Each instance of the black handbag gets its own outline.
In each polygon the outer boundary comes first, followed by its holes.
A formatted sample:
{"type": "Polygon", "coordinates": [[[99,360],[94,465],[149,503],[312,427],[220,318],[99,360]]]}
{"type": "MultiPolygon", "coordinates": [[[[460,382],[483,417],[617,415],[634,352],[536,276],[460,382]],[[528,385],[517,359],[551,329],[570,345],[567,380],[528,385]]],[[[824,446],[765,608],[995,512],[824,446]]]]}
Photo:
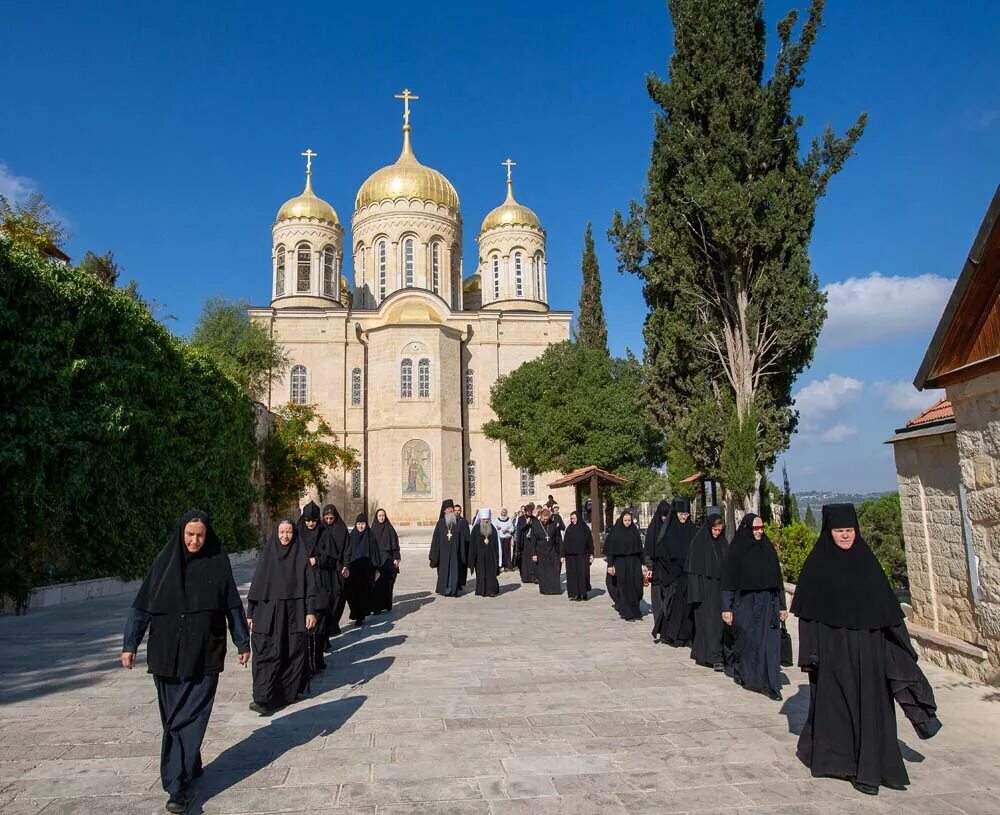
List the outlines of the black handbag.
{"type": "Polygon", "coordinates": [[[791,638],[784,621],[782,621],[780,627],[780,665],[783,667],[791,667],[794,663],[793,651],[791,638]]]}

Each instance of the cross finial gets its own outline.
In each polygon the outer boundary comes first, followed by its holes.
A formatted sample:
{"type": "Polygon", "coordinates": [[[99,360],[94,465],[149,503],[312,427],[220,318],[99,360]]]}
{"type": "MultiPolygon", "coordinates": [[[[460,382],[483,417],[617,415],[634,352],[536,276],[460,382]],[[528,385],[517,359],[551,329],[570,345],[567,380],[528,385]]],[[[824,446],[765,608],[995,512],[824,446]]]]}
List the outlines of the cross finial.
{"type": "Polygon", "coordinates": [[[404,114],[403,112],[404,129],[409,129],[410,106],[409,102],[419,100],[419,97],[411,93],[411,91],[407,88],[406,87],[401,93],[394,95],[394,98],[400,99],[404,101],[404,114]]]}
{"type": "Polygon", "coordinates": [[[301,153],[302,156],[306,157],[307,161],[306,171],[307,179],[311,176],[311,162],[313,157],[317,157],[319,153],[316,153],[310,149],[308,149],[301,153]]]}
{"type": "Polygon", "coordinates": [[[502,162],[501,161],[501,166],[506,166],[507,170],[507,183],[510,184],[512,183],[512,167],[517,164],[509,158],[502,162]]]}

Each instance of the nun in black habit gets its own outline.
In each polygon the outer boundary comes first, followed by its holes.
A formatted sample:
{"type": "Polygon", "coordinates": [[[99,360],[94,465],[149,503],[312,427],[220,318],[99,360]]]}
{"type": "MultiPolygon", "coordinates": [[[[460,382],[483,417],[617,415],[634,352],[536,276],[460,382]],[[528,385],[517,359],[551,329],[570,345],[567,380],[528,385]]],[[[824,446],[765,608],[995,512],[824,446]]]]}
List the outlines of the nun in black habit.
{"type": "Polygon", "coordinates": [[[727,553],[722,580],[722,619],[732,630],[734,639],[732,661],[726,672],[747,689],[759,692],[776,701],[781,700],[780,649],[780,625],[787,617],[785,594],[780,565],[774,547],[764,532],[764,521],[759,517],[749,512],[742,520],[727,553]]]}
{"type": "Polygon", "coordinates": [[[324,652],[327,641],[327,630],[332,614],[334,572],[336,571],[338,562],[334,555],[332,541],[322,525],[320,507],[311,500],[302,510],[297,526],[297,535],[309,557],[309,567],[313,572],[317,591],[316,600],[318,615],[317,626],[307,634],[307,663],[310,675],[315,672],[325,670],[326,666],[324,652]]]}
{"type": "Polygon", "coordinates": [[[684,498],[677,498],[670,504],[661,500],[647,533],[644,548],[644,557],[647,567],[651,572],[651,596],[654,613],[653,639],[661,642],[680,647],[690,642],[693,632],[692,616],[687,599],[687,582],[684,568],[694,531],[690,518],[690,502],[684,498]]]}
{"type": "Polygon", "coordinates": [[[721,579],[728,545],[724,535],[724,523],[721,515],[713,513],[692,540],[685,569],[687,576],[687,599],[693,611],[694,619],[694,638],[690,656],[696,663],[722,671],[724,667],[722,638],[724,630],[721,614],[721,579]]]}
{"type": "Polygon", "coordinates": [[[314,569],[309,566],[309,556],[298,537],[292,520],[280,519],[270,540],[261,550],[249,591],[247,613],[253,648],[253,700],[248,707],[262,716],[269,716],[276,710],[294,702],[308,681],[308,659],[307,636],[316,626],[320,609],[314,569]]]}
{"type": "Polygon", "coordinates": [[[460,569],[464,568],[461,563],[461,540],[457,526],[457,519],[454,513],[454,502],[450,499],[446,499],[442,503],[439,519],[433,531],[429,559],[430,567],[437,570],[436,593],[445,596],[457,596],[459,591],[460,569]]]}
{"type": "Polygon", "coordinates": [[[363,513],[357,515],[354,528],[350,531],[343,559],[344,590],[351,617],[357,628],[362,626],[368,614],[372,612],[374,588],[381,576],[377,566],[380,556],[377,543],[368,526],[367,516],[363,513]]]}
{"type": "Polygon", "coordinates": [[[391,611],[393,600],[393,589],[399,570],[401,555],[398,535],[384,509],[380,508],[375,512],[375,520],[371,528],[378,551],[378,569],[380,576],[374,587],[373,613],[378,614],[391,611]]]}
{"type": "Polygon", "coordinates": [[[625,511],[618,519],[608,536],[605,545],[605,553],[608,575],[614,578],[616,589],[614,597],[616,601],[615,607],[621,617],[628,621],[637,621],[642,619],[641,603],[643,595],[643,542],[631,512],[625,511]]]}
{"type": "Polygon", "coordinates": [[[333,570],[332,596],[331,600],[332,610],[328,626],[328,635],[335,636],[341,633],[340,623],[346,606],[346,596],[343,590],[343,579],[342,575],[343,559],[349,531],[336,506],[332,504],[328,504],[323,507],[323,515],[324,527],[330,542],[331,552],[336,564],[333,570]]]}
{"type": "Polygon", "coordinates": [[[497,597],[500,591],[498,577],[501,559],[501,547],[498,530],[493,526],[491,510],[484,508],[479,510],[473,521],[471,535],[469,563],[470,569],[474,572],[476,585],[475,592],[476,596],[497,597]]]}
{"type": "Polygon", "coordinates": [[[578,513],[575,511],[570,514],[569,524],[562,539],[562,553],[565,563],[567,593],[571,601],[585,601],[589,599],[590,578],[590,567],[594,559],[594,545],[590,528],[581,520],[578,513]]]}
{"type": "Polygon", "coordinates": [[[921,739],[931,738],[940,728],[933,691],[920,669],[905,626],[903,613],[879,563],[861,535],[854,506],[846,503],[823,507],[823,528],[803,567],[792,603],[792,612],[799,617],[799,665],[809,674],[811,706],[798,743],[797,755],[814,775],[849,779],[860,792],[876,795],[881,784],[898,790],[909,783],[899,747],[893,696],[898,701],[921,739]]]}
{"type": "Polygon", "coordinates": [[[199,510],[187,512],[153,563],[142,584],[130,610],[126,625],[121,664],[131,670],[146,629],[150,631],[147,653],[148,672],[153,675],[162,727],[160,770],[162,786],[169,796],[167,811],[177,813],[186,811],[188,784],[202,774],[201,748],[214,703],[219,674],[224,668],[227,625],[243,666],[250,660],[250,640],[247,622],[228,558],[212,528],[208,514],[199,510]]]}
{"type": "Polygon", "coordinates": [[[553,518],[551,511],[547,508],[543,508],[540,513],[540,517],[532,520],[528,533],[532,541],[534,552],[533,558],[535,562],[540,594],[547,595],[562,595],[561,574],[561,542],[563,525],[560,521],[553,518]]]}

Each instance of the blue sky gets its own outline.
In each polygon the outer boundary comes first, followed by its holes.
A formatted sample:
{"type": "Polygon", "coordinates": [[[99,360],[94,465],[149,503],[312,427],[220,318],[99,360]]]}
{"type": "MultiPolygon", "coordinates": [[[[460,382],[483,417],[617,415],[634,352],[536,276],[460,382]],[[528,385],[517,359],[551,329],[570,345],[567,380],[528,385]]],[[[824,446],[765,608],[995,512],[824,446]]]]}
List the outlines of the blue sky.
{"type": "MultiPolygon", "coordinates": [[[[613,210],[640,195],[648,162],[653,108],[645,93],[644,74],[666,72],[672,38],[665,3],[636,1],[617,5],[518,1],[499,5],[458,2],[361,4],[305,3],[286,8],[264,3],[167,4],[63,3],[6,4],[0,70],[8,79],[0,106],[0,192],[17,195],[40,189],[70,226],[70,254],[112,249],[145,295],[177,318],[173,330],[188,333],[205,298],[218,293],[263,304],[268,300],[270,225],[279,205],[302,189],[302,149],[316,149],[315,187],[348,224],[355,193],[366,176],[398,155],[400,109],[392,95],[406,85],[422,97],[413,107],[414,145],[419,159],[447,174],[461,196],[465,228],[465,270],[475,269],[475,236],[483,215],[503,198],[503,158],[514,157],[517,198],[537,211],[548,231],[549,286],[553,308],[576,308],[583,230],[593,220],[598,241],[612,351],[641,353],[644,310],[639,280],[617,275],[613,252],[603,237],[613,210]]],[[[908,387],[1000,175],[1000,17],[988,0],[957,3],[832,1],[796,104],[810,136],[829,121],[841,132],[865,109],[871,121],[859,149],[819,207],[811,252],[815,269],[831,295],[831,317],[813,364],[797,385],[804,429],[785,456],[793,488],[878,490],[896,486],[890,449],[881,444],[894,428],[935,398],[908,387]]],[[[770,32],[776,19],[795,3],[766,3],[770,32]]]]}

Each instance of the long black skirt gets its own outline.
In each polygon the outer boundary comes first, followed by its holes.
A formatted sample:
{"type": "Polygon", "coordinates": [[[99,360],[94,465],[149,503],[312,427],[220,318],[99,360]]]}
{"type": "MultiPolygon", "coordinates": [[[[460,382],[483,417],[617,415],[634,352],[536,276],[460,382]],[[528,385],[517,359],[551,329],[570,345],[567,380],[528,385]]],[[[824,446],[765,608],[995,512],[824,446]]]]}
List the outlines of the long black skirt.
{"type": "Polygon", "coordinates": [[[621,617],[626,620],[638,620],[642,618],[641,604],[643,593],[642,560],[640,554],[625,556],[615,556],[614,561],[617,583],[617,600],[616,609],[621,617]]]}
{"type": "Polygon", "coordinates": [[[524,542],[521,552],[520,565],[520,574],[522,583],[538,583],[537,565],[532,559],[535,554],[535,546],[532,540],[525,535],[524,542]]]}
{"type": "Polygon", "coordinates": [[[734,640],[732,661],[727,667],[727,674],[749,690],[764,692],[781,690],[780,671],[780,602],[776,590],[737,592],[732,603],[734,640]]]}
{"type": "Polygon", "coordinates": [[[567,593],[570,599],[587,599],[589,588],[590,556],[586,554],[566,554],[565,559],[565,565],[567,593]]]}
{"type": "Polygon", "coordinates": [[[198,679],[177,679],[158,676],[153,677],[157,691],[159,711],[163,730],[161,745],[160,769],[162,786],[170,797],[178,797],[184,788],[202,773],[201,749],[212,710],[218,684],[218,674],[211,674],[198,679]]]}
{"type": "Polygon", "coordinates": [[[374,570],[371,563],[366,557],[353,562],[348,566],[349,575],[344,581],[344,591],[349,611],[349,619],[359,622],[363,622],[373,608],[374,570]]]}
{"type": "Polygon", "coordinates": [[[691,658],[697,663],[708,666],[712,666],[723,663],[723,640],[724,624],[721,618],[721,580],[701,575],[688,575],[688,599],[693,601],[694,635],[691,651],[691,658]]]}
{"type": "Polygon", "coordinates": [[[392,559],[388,559],[379,567],[380,577],[375,583],[372,594],[372,610],[376,613],[391,611],[393,600],[393,593],[398,571],[392,559]]]}
{"type": "Polygon", "coordinates": [[[538,551],[537,574],[540,594],[547,595],[562,595],[561,572],[561,562],[557,551],[553,550],[547,551],[543,548],[538,551]]]}
{"type": "Polygon", "coordinates": [[[276,709],[294,703],[297,695],[308,683],[307,662],[308,655],[307,640],[308,633],[303,628],[304,620],[296,619],[304,614],[301,600],[277,601],[271,631],[267,634],[256,629],[251,635],[252,649],[253,701],[267,708],[276,709]]]}

